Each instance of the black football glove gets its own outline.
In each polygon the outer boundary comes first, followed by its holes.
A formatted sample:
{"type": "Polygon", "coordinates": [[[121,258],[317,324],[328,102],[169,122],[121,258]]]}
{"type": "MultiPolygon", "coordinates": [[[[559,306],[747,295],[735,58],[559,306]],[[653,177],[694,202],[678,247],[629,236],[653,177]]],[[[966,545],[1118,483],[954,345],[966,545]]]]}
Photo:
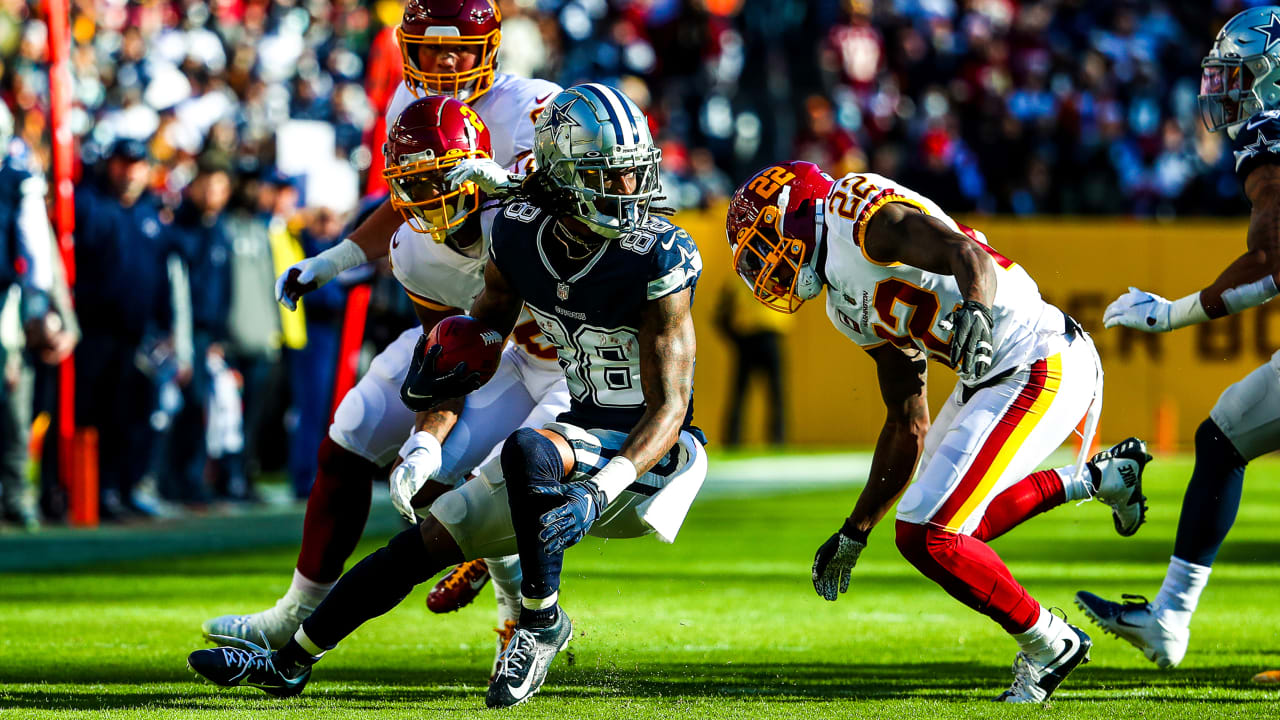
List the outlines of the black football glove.
{"type": "Polygon", "coordinates": [[[480,372],[469,372],[465,361],[459,363],[453,368],[440,374],[436,366],[444,347],[438,343],[427,348],[428,335],[423,334],[417,342],[409,370],[400,390],[400,397],[405,406],[415,412],[425,412],[444,400],[464,396],[478,389],[483,383],[480,372]]]}
{"type": "Polygon", "coordinates": [[[841,530],[831,536],[817,551],[812,568],[812,581],[817,594],[829,601],[835,601],[840,593],[847,592],[850,581],[850,574],[866,544],[867,534],[858,530],[847,520],[841,530]]]}
{"type": "Polygon", "coordinates": [[[959,308],[950,313],[941,324],[943,328],[952,330],[950,345],[950,364],[957,374],[966,379],[975,379],[984,375],[990,368],[993,358],[993,322],[989,308],[979,302],[968,300],[959,308]]]}

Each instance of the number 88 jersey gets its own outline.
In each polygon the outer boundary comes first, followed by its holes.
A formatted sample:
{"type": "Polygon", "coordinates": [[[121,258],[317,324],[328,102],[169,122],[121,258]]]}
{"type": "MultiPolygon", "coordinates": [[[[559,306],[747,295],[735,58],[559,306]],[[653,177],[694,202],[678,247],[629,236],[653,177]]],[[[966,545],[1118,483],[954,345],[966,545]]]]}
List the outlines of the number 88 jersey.
{"type": "Polygon", "coordinates": [[[864,241],[868,225],[877,212],[889,203],[905,203],[939,220],[953,230],[971,237],[986,250],[996,271],[996,294],[992,309],[994,356],[990,370],[974,383],[1055,352],[1057,344],[1063,344],[1063,314],[1044,302],[1033,279],[1019,266],[991,248],[982,233],[958,224],[928,198],[877,174],[850,174],[836,181],[826,199],[824,221],[827,250],[823,268],[828,287],[827,311],[832,324],[855,343],[866,350],[886,344],[920,349],[930,358],[949,366],[950,332],[940,325],[947,315],[965,301],[954,276],[937,274],[904,264],[877,262],[865,252],[864,241]]]}
{"type": "MultiPolygon", "coordinates": [[[[639,338],[642,311],[647,303],[695,286],[703,267],[698,248],[688,233],[663,219],[651,216],[641,230],[607,241],[572,274],[553,265],[554,245],[562,243],[554,237],[554,218],[527,202],[508,202],[494,220],[489,258],[524,302],[546,341],[555,346],[571,394],[571,407],[564,420],[584,428],[629,431],[645,412],[640,375],[639,338]]],[[[692,420],[692,399],[683,425],[688,426],[692,420]]]]}

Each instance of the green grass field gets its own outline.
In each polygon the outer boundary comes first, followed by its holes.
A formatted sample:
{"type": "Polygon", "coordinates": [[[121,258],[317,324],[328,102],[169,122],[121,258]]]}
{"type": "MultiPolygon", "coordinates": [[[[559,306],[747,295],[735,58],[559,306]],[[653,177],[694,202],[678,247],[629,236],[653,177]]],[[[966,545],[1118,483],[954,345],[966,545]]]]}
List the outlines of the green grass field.
{"type": "MultiPolygon", "coordinates": [[[[1127,645],[1094,631],[1093,662],[1074,673],[1047,708],[1005,707],[988,702],[1008,685],[1015,646],[994,624],[957,603],[915,572],[897,553],[888,523],[874,534],[847,594],[834,604],[817,598],[808,580],[812,554],[850,509],[857,490],[849,487],[735,494],[722,488],[699,501],[678,542],[589,540],[568,554],[562,598],[578,629],[570,657],[558,658],[539,697],[508,713],[514,717],[934,718],[1043,716],[1061,718],[1275,717],[1280,714],[1280,692],[1250,686],[1252,673],[1280,662],[1276,601],[1279,596],[1280,463],[1268,462],[1251,469],[1242,510],[1193,623],[1192,649],[1180,670],[1160,672],[1127,645]]],[[[325,658],[302,697],[277,701],[251,689],[222,690],[193,681],[184,656],[200,646],[199,622],[219,613],[262,609],[285,588],[296,548],[169,557],[71,570],[0,574],[0,717],[291,717],[466,718],[481,712],[492,647],[492,604],[487,589],[476,604],[453,616],[433,616],[424,608],[425,585],[395,611],[366,625],[325,658]]],[[[1150,521],[1134,539],[1118,538],[1102,505],[1065,506],[1020,528],[994,544],[1020,579],[1042,603],[1064,608],[1072,622],[1094,629],[1070,602],[1075,591],[1155,593],[1167,562],[1189,461],[1163,460],[1149,468],[1150,521]]],[[[387,538],[370,536],[357,555],[372,551],[387,538]]]]}

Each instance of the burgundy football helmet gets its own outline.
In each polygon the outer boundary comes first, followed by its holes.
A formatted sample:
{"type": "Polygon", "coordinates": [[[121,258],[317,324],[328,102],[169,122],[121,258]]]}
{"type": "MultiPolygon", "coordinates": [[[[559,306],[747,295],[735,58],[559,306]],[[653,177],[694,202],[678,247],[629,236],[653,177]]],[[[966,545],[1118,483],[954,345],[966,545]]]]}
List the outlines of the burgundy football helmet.
{"type": "Polygon", "coordinates": [[[402,53],[404,82],[416,98],[420,93],[445,95],[472,102],[489,90],[494,82],[497,54],[501,36],[501,14],[495,0],[409,0],[405,6],[402,21],[395,34],[402,53]],[[474,67],[463,71],[443,73],[427,72],[418,66],[418,48],[423,45],[445,45],[473,50],[478,55],[474,67]]]}
{"type": "Polygon", "coordinates": [[[431,96],[414,101],[405,107],[388,131],[388,138],[383,148],[385,164],[383,175],[390,187],[390,202],[414,231],[431,235],[436,242],[441,242],[480,207],[479,188],[472,183],[465,183],[452,191],[444,177],[447,171],[468,158],[491,158],[490,136],[485,124],[471,107],[451,97],[431,96]]]}
{"type": "Polygon", "coordinates": [[[813,163],[794,161],[769,166],[756,173],[736,191],[730,203],[726,220],[726,231],[736,271],[761,303],[779,312],[794,313],[802,303],[820,294],[823,283],[813,265],[817,255],[826,197],[834,183],[833,179],[813,163]]]}

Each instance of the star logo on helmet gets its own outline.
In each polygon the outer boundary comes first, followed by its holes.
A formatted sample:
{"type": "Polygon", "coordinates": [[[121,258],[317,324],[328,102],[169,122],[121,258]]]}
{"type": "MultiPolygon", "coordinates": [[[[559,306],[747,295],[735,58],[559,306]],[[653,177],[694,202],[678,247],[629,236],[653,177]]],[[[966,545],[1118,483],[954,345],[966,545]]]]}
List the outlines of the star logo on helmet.
{"type": "Polygon", "coordinates": [[[546,126],[553,136],[558,135],[561,129],[581,125],[568,112],[571,107],[577,102],[578,98],[574,97],[560,106],[553,104],[548,110],[549,114],[546,126]]]}
{"type": "Polygon", "coordinates": [[[1273,46],[1280,43],[1280,17],[1274,12],[1272,12],[1266,25],[1253,26],[1252,30],[1266,35],[1266,41],[1263,53],[1270,52],[1273,46]]]}

